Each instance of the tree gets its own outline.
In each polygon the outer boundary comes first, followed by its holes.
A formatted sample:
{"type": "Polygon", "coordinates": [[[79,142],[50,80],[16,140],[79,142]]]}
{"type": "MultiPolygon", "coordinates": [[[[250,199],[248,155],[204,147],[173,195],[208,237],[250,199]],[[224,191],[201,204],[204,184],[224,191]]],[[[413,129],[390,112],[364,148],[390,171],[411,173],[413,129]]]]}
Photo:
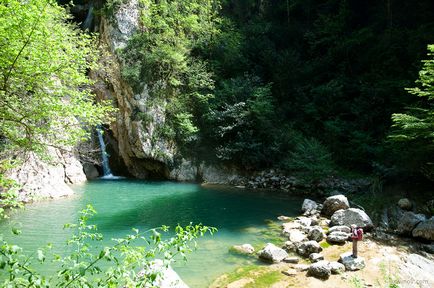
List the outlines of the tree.
{"type": "Polygon", "coordinates": [[[43,152],[47,146],[64,148],[84,139],[88,134],[84,127],[100,124],[107,119],[108,112],[113,109],[103,103],[95,103],[90,90],[90,81],[86,75],[86,71],[94,67],[97,54],[93,42],[93,37],[82,32],[72,22],[66,11],[52,0],[35,0],[31,1],[11,0],[0,1],[0,135],[2,151],[21,150],[43,152]]]}
{"type": "Polygon", "coordinates": [[[432,58],[424,61],[423,69],[419,73],[419,79],[415,82],[421,85],[418,87],[405,89],[410,93],[421,98],[418,106],[409,108],[406,113],[396,113],[392,115],[393,125],[394,129],[390,137],[395,141],[407,144],[409,149],[410,155],[422,169],[422,171],[425,175],[434,180],[434,164],[433,162],[434,150],[434,64],[434,45],[428,45],[428,55],[432,58]]]}

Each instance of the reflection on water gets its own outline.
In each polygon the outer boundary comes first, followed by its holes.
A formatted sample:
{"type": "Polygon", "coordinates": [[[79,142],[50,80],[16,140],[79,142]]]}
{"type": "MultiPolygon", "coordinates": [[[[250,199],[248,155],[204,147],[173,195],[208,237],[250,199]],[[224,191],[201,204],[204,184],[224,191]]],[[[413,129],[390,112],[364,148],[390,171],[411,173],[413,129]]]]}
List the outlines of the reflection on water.
{"type": "Polygon", "coordinates": [[[190,287],[205,287],[218,275],[230,271],[247,260],[243,258],[230,255],[227,250],[233,245],[245,243],[258,244],[264,241],[261,237],[260,228],[265,226],[264,220],[273,219],[282,214],[292,216],[296,215],[301,203],[300,199],[249,191],[219,188],[207,189],[198,185],[168,182],[148,182],[128,180],[112,181],[97,180],[73,188],[79,193],[77,197],[28,205],[24,211],[18,211],[11,219],[0,224],[1,231],[6,234],[7,239],[13,237],[7,232],[11,226],[18,226],[24,233],[12,240],[27,250],[32,251],[48,242],[53,243],[55,252],[61,252],[69,232],[63,229],[63,224],[75,222],[78,212],[88,204],[92,204],[98,213],[91,222],[97,225],[99,232],[104,234],[106,245],[112,238],[121,237],[130,232],[132,227],[142,230],[163,225],[175,226],[178,224],[185,225],[191,222],[217,227],[219,231],[213,236],[206,236],[198,241],[199,249],[188,256],[188,263],[178,262],[173,266],[190,287]]]}

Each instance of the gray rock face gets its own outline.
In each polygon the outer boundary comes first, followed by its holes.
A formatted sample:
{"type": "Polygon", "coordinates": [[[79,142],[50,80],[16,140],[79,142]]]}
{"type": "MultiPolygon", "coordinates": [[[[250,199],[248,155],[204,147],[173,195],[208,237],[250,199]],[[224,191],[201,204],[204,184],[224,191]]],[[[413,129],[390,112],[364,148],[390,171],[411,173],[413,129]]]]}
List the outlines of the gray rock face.
{"type": "Polygon", "coordinates": [[[350,207],[349,204],[347,197],[343,195],[336,195],[328,197],[325,201],[324,200],[322,211],[321,209],[321,214],[322,214],[328,217],[332,215],[336,211],[340,210],[341,209],[347,209],[350,207]]]}
{"type": "Polygon", "coordinates": [[[366,231],[372,230],[373,226],[372,220],[370,218],[363,210],[355,208],[348,208],[350,209],[336,211],[332,216],[330,226],[346,226],[350,227],[353,224],[357,225],[357,226],[362,228],[366,231]]]}
{"type": "Polygon", "coordinates": [[[412,208],[412,204],[410,200],[406,198],[403,198],[399,200],[398,203],[397,203],[400,208],[404,210],[410,211],[412,208]]]}
{"type": "Polygon", "coordinates": [[[345,272],[345,266],[339,262],[333,261],[334,262],[330,262],[329,265],[332,274],[340,274],[344,272],[345,272]]]}
{"type": "Polygon", "coordinates": [[[259,258],[268,262],[278,263],[289,256],[287,252],[271,243],[267,243],[267,244],[262,250],[258,252],[259,256],[259,258]]]}
{"type": "Polygon", "coordinates": [[[232,248],[232,250],[238,253],[243,254],[251,254],[255,252],[254,247],[250,244],[244,244],[240,245],[234,245],[232,248]]]}
{"type": "Polygon", "coordinates": [[[392,205],[394,206],[388,208],[386,213],[387,215],[384,220],[383,222],[387,222],[386,225],[384,225],[386,229],[392,230],[392,231],[397,229],[398,227],[399,220],[400,220],[405,212],[405,211],[396,205],[392,205]]]}
{"type": "Polygon", "coordinates": [[[416,254],[411,254],[404,256],[404,263],[398,267],[399,271],[397,272],[401,279],[406,279],[407,283],[411,283],[410,285],[402,286],[404,288],[416,287],[421,288],[432,288],[434,281],[434,261],[416,254]],[[417,283],[416,285],[413,283],[417,283]]]}
{"type": "Polygon", "coordinates": [[[156,259],[150,266],[150,267],[139,272],[142,275],[149,275],[149,279],[153,279],[151,275],[157,275],[155,280],[151,283],[144,286],[145,288],[150,287],[174,288],[189,288],[182,280],[179,276],[170,266],[166,266],[162,260],[156,259]]]}
{"type": "Polygon", "coordinates": [[[308,275],[318,278],[323,279],[327,279],[329,278],[331,274],[331,270],[329,264],[329,262],[324,260],[315,263],[310,266],[308,270],[308,275]]]}
{"type": "Polygon", "coordinates": [[[314,263],[319,261],[324,260],[324,256],[322,254],[318,253],[313,253],[309,255],[309,260],[314,263]]]}
{"type": "Polygon", "coordinates": [[[350,237],[351,235],[352,234],[343,232],[335,231],[327,236],[327,242],[335,244],[344,244],[350,237]]]}
{"type": "Polygon", "coordinates": [[[298,243],[300,244],[296,245],[296,252],[300,255],[306,257],[313,253],[318,253],[322,251],[322,247],[315,241],[305,241],[307,242],[298,243]]]}
{"type": "Polygon", "coordinates": [[[309,240],[313,240],[319,242],[324,238],[324,234],[322,228],[318,226],[312,226],[309,231],[307,236],[309,240]]]}
{"type": "Polygon", "coordinates": [[[428,240],[434,241],[434,216],[428,220],[421,222],[413,229],[412,233],[413,237],[419,237],[428,240]]]}
{"type": "Polygon", "coordinates": [[[308,199],[304,199],[301,210],[303,214],[304,213],[307,212],[311,212],[317,209],[318,206],[316,202],[312,200],[308,199]]]}
{"type": "Polygon", "coordinates": [[[351,232],[351,228],[347,226],[334,226],[330,228],[327,233],[330,234],[334,232],[341,232],[350,234],[351,232]]]}
{"type": "Polygon", "coordinates": [[[27,202],[41,199],[56,198],[72,195],[75,192],[66,184],[76,184],[86,181],[86,177],[83,171],[83,167],[78,160],[75,154],[48,147],[47,153],[51,159],[50,163],[43,161],[35,153],[29,153],[28,156],[21,166],[7,171],[6,176],[14,180],[21,185],[18,197],[20,201],[27,202]]]}
{"type": "Polygon", "coordinates": [[[402,235],[411,235],[413,229],[421,222],[426,220],[426,217],[422,214],[416,214],[412,212],[405,212],[401,218],[398,223],[398,227],[397,232],[402,235]]]}
{"type": "Polygon", "coordinates": [[[363,269],[365,266],[365,262],[363,257],[359,257],[355,258],[352,257],[352,252],[347,252],[340,255],[340,257],[339,262],[343,264],[345,267],[346,271],[354,271],[363,269]]]}

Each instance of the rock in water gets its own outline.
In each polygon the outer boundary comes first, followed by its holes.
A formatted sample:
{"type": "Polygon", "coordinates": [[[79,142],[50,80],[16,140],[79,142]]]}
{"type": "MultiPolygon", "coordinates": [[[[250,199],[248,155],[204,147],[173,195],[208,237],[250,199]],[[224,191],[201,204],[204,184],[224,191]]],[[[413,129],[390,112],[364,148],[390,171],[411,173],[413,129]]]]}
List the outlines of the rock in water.
{"type": "Polygon", "coordinates": [[[342,263],[347,271],[354,271],[363,269],[365,266],[365,262],[363,257],[361,257],[353,258],[352,253],[353,252],[347,252],[340,255],[340,257],[339,262],[342,263]]]}
{"type": "Polygon", "coordinates": [[[149,275],[149,278],[152,279],[152,275],[156,275],[155,281],[149,285],[145,285],[144,287],[151,287],[172,288],[189,288],[182,280],[179,276],[170,266],[166,266],[162,260],[157,259],[151,264],[149,268],[145,269],[140,272],[141,275],[149,275]]]}
{"type": "Polygon", "coordinates": [[[426,217],[422,214],[416,214],[412,212],[405,212],[401,218],[398,223],[398,227],[397,231],[399,234],[406,235],[411,235],[412,232],[415,227],[421,222],[426,220],[426,217]]]}
{"type": "Polygon", "coordinates": [[[336,211],[332,216],[330,226],[342,226],[344,225],[349,227],[353,224],[357,225],[357,226],[362,228],[366,231],[372,230],[373,226],[372,220],[370,218],[363,210],[355,208],[348,208],[350,209],[336,211]]]}
{"type": "Polygon", "coordinates": [[[310,266],[308,270],[308,275],[318,278],[323,279],[327,279],[329,278],[331,274],[331,270],[329,264],[329,262],[324,260],[315,263],[310,266]]]}
{"type": "Polygon", "coordinates": [[[336,211],[340,210],[341,209],[347,209],[350,207],[349,204],[347,197],[343,195],[336,195],[328,197],[325,201],[324,200],[322,211],[321,209],[321,214],[322,214],[328,217],[332,215],[336,211]]]}
{"type": "Polygon", "coordinates": [[[259,252],[259,258],[268,262],[278,263],[289,256],[287,252],[271,243],[267,243],[267,245],[260,251],[259,252]]]}
{"type": "Polygon", "coordinates": [[[231,250],[241,254],[250,254],[254,253],[254,247],[250,244],[245,244],[241,245],[234,245],[231,250]]]}
{"type": "Polygon", "coordinates": [[[421,222],[413,229],[412,233],[413,237],[419,237],[428,240],[434,241],[434,216],[428,220],[421,222]]]}
{"type": "Polygon", "coordinates": [[[400,208],[404,210],[410,211],[412,209],[412,205],[411,201],[407,198],[403,198],[399,200],[398,203],[397,203],[400,208]]]}

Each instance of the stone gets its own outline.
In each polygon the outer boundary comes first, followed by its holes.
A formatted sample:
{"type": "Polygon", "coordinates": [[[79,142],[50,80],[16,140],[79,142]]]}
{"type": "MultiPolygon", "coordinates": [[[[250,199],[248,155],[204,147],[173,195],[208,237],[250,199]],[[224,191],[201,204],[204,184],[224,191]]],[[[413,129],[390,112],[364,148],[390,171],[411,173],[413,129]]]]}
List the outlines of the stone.
{"type": "Polygon", "coordinates": [[[295,222],[300,224],[302,226],[307,227],[311,226],[312,223],[312,219],[307,217],[306,217],[301,216],[296,218],[295,222]]]}
{"type": "Polygon", "coordinates": [[[290,232],[291,231],[295,229],[301,229],[302,227],[303,226],[299,223],[295,222],[287,222],[282,224],[282,235],[289,236],[290,232]]]}
{"type": "Polygon", "coordinates": [[[301,272],[306,271],[309,269],[310,265],[306,264],[298,264],[293,266],[296,270],[301,272]]]}
{"type": "Polygon", "coordinates": [[[100,176],[98,171],[94,164],[88,163],[83,163],[83,170],[86,176],[87,180],[90,180],[98,178],[100,176]]]}
{"type": "Polygon", "coordinates": [[[254,247],[250,244],[244,244],[240,245],[234,245],[231,250],[241,254],[253,254],[255,250],[254,247]]]}
{"type": "Polygon", "coordinates": [[[259,256],[259,258],[268,262],[271,262],[276,263],[280,262],[284,259],[289,256],[287,252],[271,243],[267,243],[267,244],[262,250],[258,252],[259,256]]]}
{"type": "Polygon", "coordinates": [[[311,276],[321,279],[327,279],[329,278],[331,274],[331,270],[329,264],[329,262],[327,261],[322,260],[311,265],[308,270],[308,275],[311,276]]]}
{"type": "Polygon", "coordinates": [[[308,199],[304,199],[301,210],[302,212],[303,213],[311,211],[316,210],[318,205],[317,204],[315,201],[308,199]]]}
{"type": "Polygon", "coordinates": [[[317,226],[312,226],[314,227],[311,227],[308,233],[307,237],[309,240],[313,240],[319,242],[324,238],[324,235],[323,230],[321,227],[317,226]]]}
{"type": "MultiPolygon", "coordinates": [[[[139,272],[140,276],[145,276],[149,275],[149,279],[153,279],[151,275],[157,275],[155,279],[151,285],[153,287],[178,288],[189,288],[182,280],[176,272],[169,266],[165,265],[163,261],[158,259],[152,262],[149,267],[139,272]]],[[[144,286],[147,287],[149,286],[144,286]]]]}
{"type": "Polygon", "coordinates": [[[423,244],[422,243],[421,248],[428,253],[433,254],[434,254],[434,244],[423,244]]]}
{"type": "Polygon", "coordinates": [[[344,272],[345,272],[345,266],[341,263],[334,261],[332,262],[329,263],[329,264],[331,271],[332,274],[340,274],[344,272]]]}
{"type": "Polygon", "coordinates": [[[351,232],[351,228],[347,226],[333,226],[332,228],[331,226],[327,232],[327,234],[330,234],[334,232],[341,232],[350,234],[351,232]]]}
{"type": "Polygon", "coordinates": [[[282,249],[283,249],[288,252],[296,252],[296,247],[295,243],[294,243],[290,241],[286,241],[283,246],[282,249]]]}
{"type": "Polygon", "coordinates": [[[330,226],[346,226],[351,227],[352,223],[359,227],[363,228],[366,232],[373,228],[373,224],[370,218],[363,210],[355,208],[348,208],[350,209],[336,211],[332,216],[330,226]]]}
{"type": "Polygon", "coordinates": [[[328,235],[326,239],[328,243],[337,244],[344,244],[350,237],[351,235],[352,234],[343,232],[337,231],[334,232],[328,235]]]}
{"type": "Polygon", "coordinates": [[[307,242],[302,242],[297,245],[296,246],[296,252],[300,255],[306,257],[313,253],[317,253],[322,251],[322,247],[320,246],[318,242],[314,241],[305,241],[307,242]]]}
{"type": "Polygon", "coordinates": [[[288,238],[290,242],[296,243],[301,242],[306,240],[307,238],[306,234],[305,234],[299,230],[293,229],[288,232],[288,238]]]}
{"type": "Polygon", "coordinates": [[[347,197],[341,194],[342,195],[337,195],[331,196],[326,199],[323,204],[323,207],[320,213],[328,217],[332,215],[333,215],[333,213],[341,209],[347,209],[350,207],[349,204],[347,197]]]}
{"type": "Polygon", "coordinates": [[[289,276],[295,276],[297,274],[297,270],[295,269],[287,269],[289,270],[282,271],[282,274],[289,276]]]}
{"type": "MultiPolygon", "coordinates": [[[[384,225],[386,229],[393,231],[397,229],[398,227],[399,220],[400,220],[405,212],[405,211],[396,205],[392,205],[394,206],[388,208],[387,211],[387,223],[384,223],[388,225],[384,225]]],[[[386,222],[385,219],[381,222],[386,222]]]]}
{"type": "Polygon", "coordinates": [[[281,215],[283,216],[278,216],[277,219],[281,221],[289,221],[293,218],[286,216],[285,216],[281,215]]]}
{"type": "Polygon", "coordinates": [[[361,257],[353,258],[352,253],[353,252],[347,252],[340,255],[340,257],[339,262],[343,264],[345,267],[346,271],[354,271],[363,269],[365,266],[365,262],[363,257],[361,257]]]}
{"type": "Polygon", "coordinates": [[[283,262],[288,263],[295,264],[299,263],[300,259],[297,257],[286,257],[283,261],[283,262]]]}
{"type": "Polygon", "coordinates": [[[413,229],[412,234],[413,237],[417,237],[422,238],[428,240],[434,241],[434,216],[428,220],[421,222],[413,229]]]}
{"type": "Polygon", "coordinates": [[[412,209],[412,205],[411,201],[407,198],[403,198],[399,200],[398,203],[397,203],[400,208],[404,210],[410,211],[412,209]]]}
{"type": "Polygon", "coordinates": [[[426,219],[425,215],[421,214],[416,214],[412,212],[405,212],[399,221],[397,230],[398,234],[405,235],[411,235],[412,232],[415,227],[421,222],[426,220],[426,219]]]}
{"type": "Polygon", "coordinates": [[[309,255],[309,260],[314,263],[315,262],[317,262],[321,260],[324,260],[324,256],[322,254],[318,253],[313,253],[309,255]]]}

